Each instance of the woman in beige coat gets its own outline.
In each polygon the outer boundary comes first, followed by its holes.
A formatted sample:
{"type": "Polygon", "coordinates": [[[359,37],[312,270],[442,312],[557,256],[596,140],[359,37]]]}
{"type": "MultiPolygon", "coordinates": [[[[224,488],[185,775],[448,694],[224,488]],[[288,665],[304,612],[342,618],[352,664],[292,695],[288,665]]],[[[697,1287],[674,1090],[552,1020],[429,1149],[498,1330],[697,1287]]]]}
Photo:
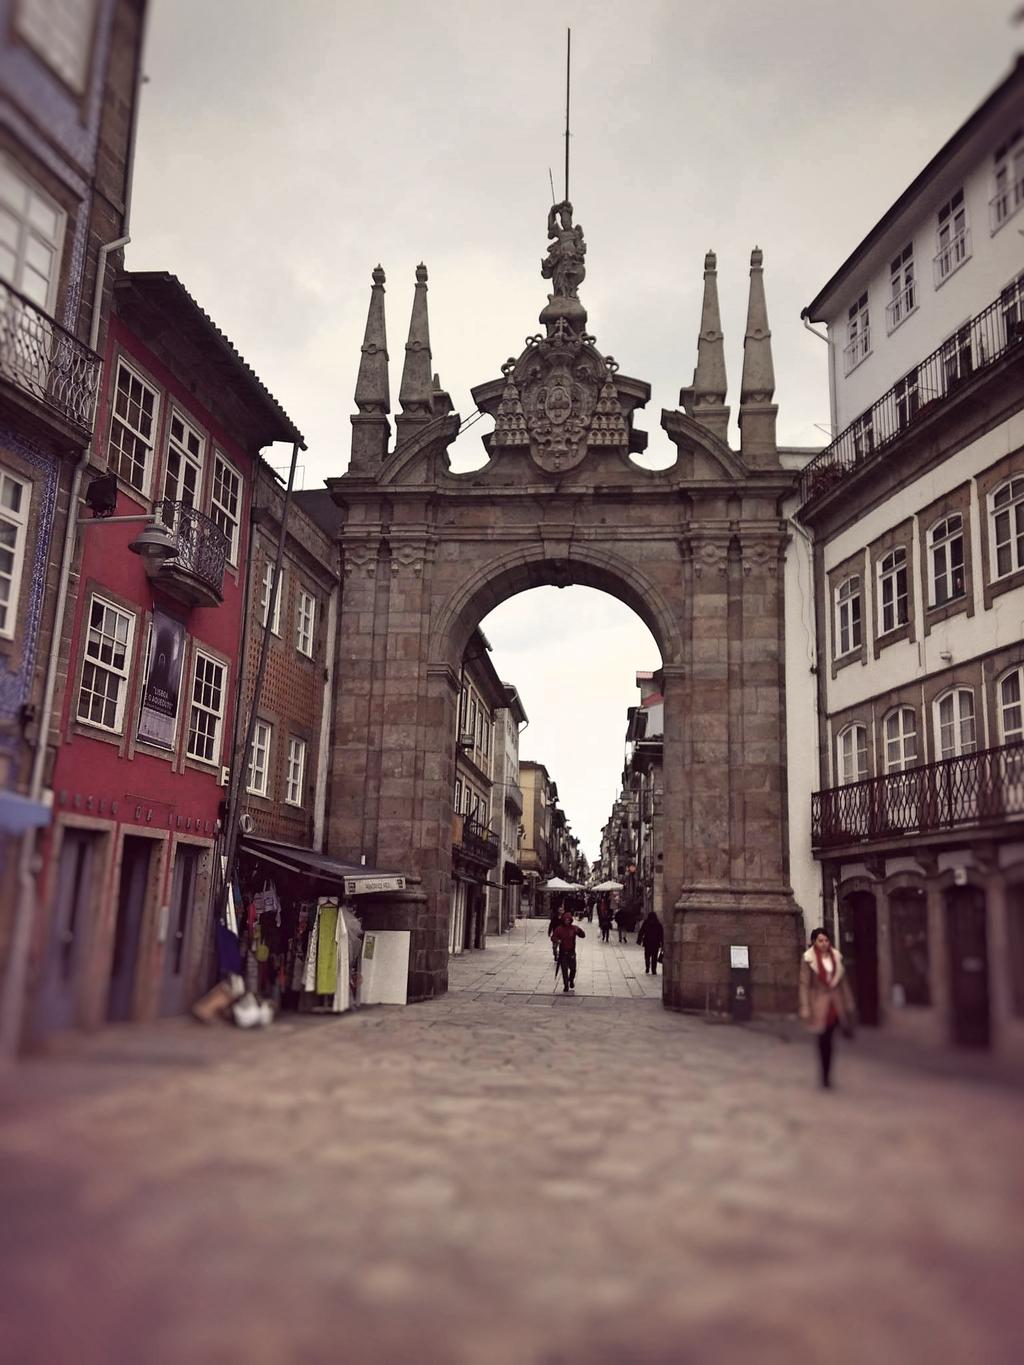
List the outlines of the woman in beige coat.
{"type": "Polygon", "coordinates": [[[845,1036],[853,1036],[854,1004],[841,953],[832,944],[824,928],[819,927],[812,931],[809,948],[803,955],[800,966],[799,1007],[800,1016],[809,1031],[817,1036],[819,1051],[822,1088],[829,1088],[833,1040],[836,1028],[841,1027],[845,1036]]]}

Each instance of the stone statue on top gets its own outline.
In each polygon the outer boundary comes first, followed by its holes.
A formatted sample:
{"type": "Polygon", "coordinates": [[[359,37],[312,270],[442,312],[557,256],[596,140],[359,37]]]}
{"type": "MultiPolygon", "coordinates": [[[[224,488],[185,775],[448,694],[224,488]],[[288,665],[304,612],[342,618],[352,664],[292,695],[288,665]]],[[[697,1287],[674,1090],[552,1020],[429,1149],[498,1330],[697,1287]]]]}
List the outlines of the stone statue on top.
{"type": "Polygon", "coordinates": [[[542,278],[551,280],[553,285],[553,297],[577,298],[579,286],[585,277],[584,258],[586,251],[582,227],[572,225],[573,205],[567,200],[551,206],[548,217],[548,236],[551,240],[547,256],[541,263],[542,278]]]}

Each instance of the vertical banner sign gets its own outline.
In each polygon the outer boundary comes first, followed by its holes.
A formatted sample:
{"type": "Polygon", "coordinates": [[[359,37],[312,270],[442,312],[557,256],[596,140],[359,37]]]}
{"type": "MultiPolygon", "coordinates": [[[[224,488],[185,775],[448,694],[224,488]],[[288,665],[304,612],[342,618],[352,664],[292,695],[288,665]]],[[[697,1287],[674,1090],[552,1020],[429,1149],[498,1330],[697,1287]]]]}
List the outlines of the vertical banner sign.
{"type": "Polygon", "coordinates": [[[169,750],[174,747],[185,646],[185,629],[182,623],[158,610],[154,610],[151,624],[146,679],[138,727],[138,739],[169,750]]]}

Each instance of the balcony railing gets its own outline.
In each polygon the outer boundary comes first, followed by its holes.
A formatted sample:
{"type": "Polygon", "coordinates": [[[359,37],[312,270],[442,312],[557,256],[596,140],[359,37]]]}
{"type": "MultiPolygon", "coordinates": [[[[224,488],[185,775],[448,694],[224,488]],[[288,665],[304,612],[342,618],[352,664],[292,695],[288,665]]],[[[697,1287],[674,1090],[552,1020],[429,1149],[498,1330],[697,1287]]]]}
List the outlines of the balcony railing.
{"type": "Polygon", "coordinates": [[[1018,287],[1011,287],[922,361],[850,425],[803,470],[800,482],[800,500],[802,505],[832,489],[859,468],[873,453],[883,450],[952,395],[969,378],[997,362],[1011,350],[1024,344],[1024,295],[1018,287]]]}
{"type": "Polygon", "coordinates": [[[27,298],[0,280],[0,375],[84,432],[92,432],[101,361],[97,354],[45,314],[27,298]]]}
{"type": "Polygon", "coordinates": [[[457,816],[453,821],[453,844],[469,857],[489,868],[496,866],[499,859],[499,838],[488,828],[478,821],[468,816],[457,816]]]}
{"type": "Polygon", "coordinates": [[[1018,742],[814,793],[812,797],[812,846],[819,850],[896,838],[902,835],[950,830],[1024,816],[1024,742],[1018,742]]]}
{"type": "Polygon", "coordinates": [[[219,605],[223,599],[223,580],[229,545],[228,537],[212,519],[185,502],[164,499],[159,505],[160,520],[175,534],[178,554],[160,565],[155,579],[163,588],[191,605],[219,605]]]}

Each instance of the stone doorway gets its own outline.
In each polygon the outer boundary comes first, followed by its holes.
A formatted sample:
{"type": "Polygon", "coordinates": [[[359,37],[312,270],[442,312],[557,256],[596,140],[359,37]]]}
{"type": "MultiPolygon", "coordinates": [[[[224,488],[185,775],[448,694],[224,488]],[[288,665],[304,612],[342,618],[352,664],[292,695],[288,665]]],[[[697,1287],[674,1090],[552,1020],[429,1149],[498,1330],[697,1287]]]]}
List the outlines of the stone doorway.
{"type": "Polygon", "coordinates": [[[786,827],[782,572],[786,530],[779,508],[791,483],[776,450],[774,385],[760,251],[753,252],[740,400],[740,451],[730,450],[715,258],[705,260],[704,302],[694,383],[681,391],[682,411],[662,411],[661,424],[678,452],[672,467],[654,471],[635,463],[648,438],[633,422],[651,391],[598,349],[578,293],[584,245],[568,204],[552,210],[545,274],[556,285],[539,317],[544,329],[472,395],[495,428],[483,438],[489,461],[469,474],[453,473],[447,454],[462,425],[432,368],[427,311],[427,271],[418,268],[392,447],[382,269],[375,270],[357,391],[350,468],[328,484],[340,511],[341,597],[329,839],[332,853],[416,872],[420,886],[382,909],[382,926],[411,928],[410,1000],[446,990],[452,870],[450,840],[459,667],[470,634],[495,606],[529,587],[578,584],[608,592],[632,608],[650,629],[663,659],[665,705],[664,768],[665,1004],[676,1008],[727,1009],[731,945],[749,947],[756,1009],[793,1009],[802,924],[789,887],[786,827]]]}

